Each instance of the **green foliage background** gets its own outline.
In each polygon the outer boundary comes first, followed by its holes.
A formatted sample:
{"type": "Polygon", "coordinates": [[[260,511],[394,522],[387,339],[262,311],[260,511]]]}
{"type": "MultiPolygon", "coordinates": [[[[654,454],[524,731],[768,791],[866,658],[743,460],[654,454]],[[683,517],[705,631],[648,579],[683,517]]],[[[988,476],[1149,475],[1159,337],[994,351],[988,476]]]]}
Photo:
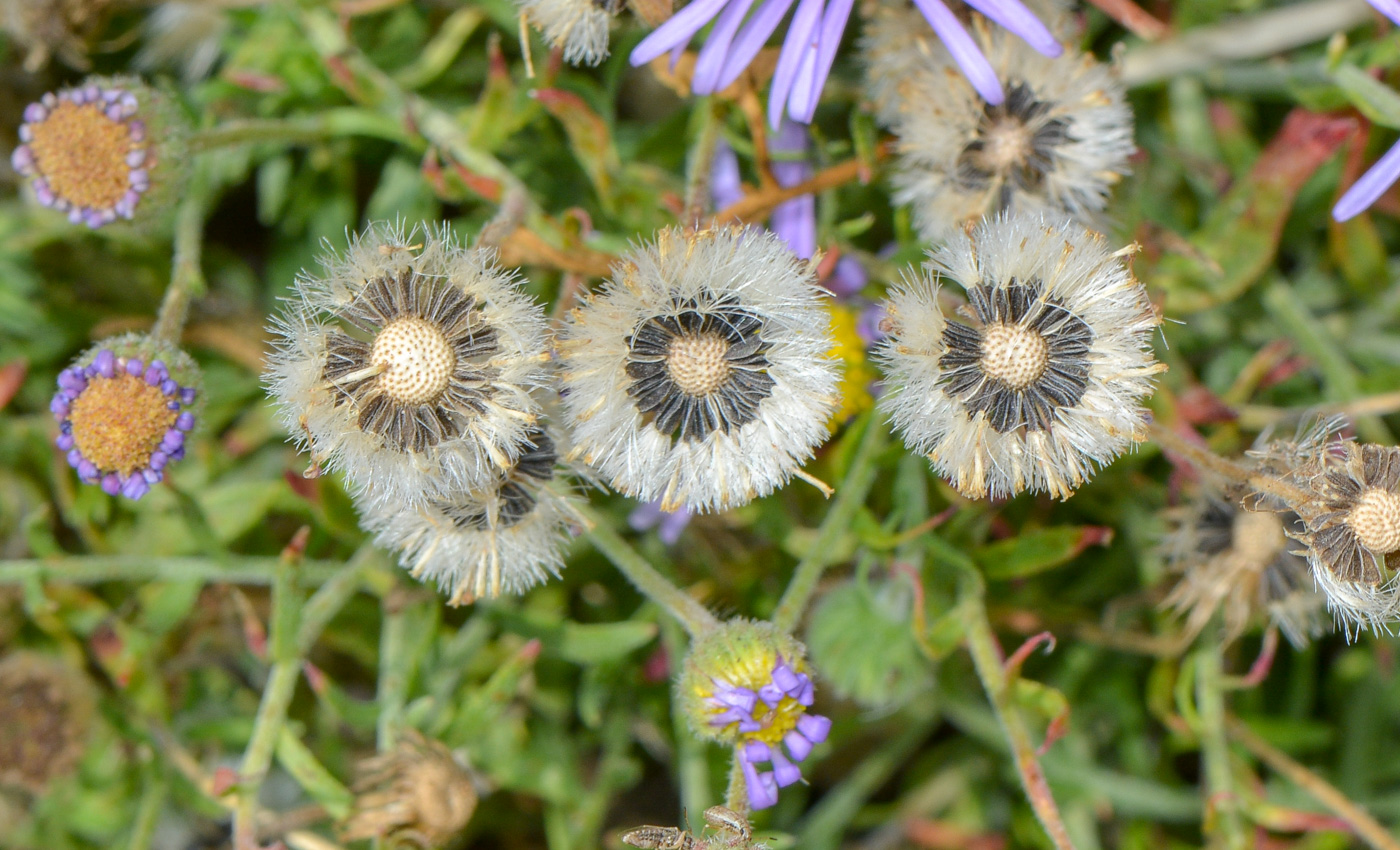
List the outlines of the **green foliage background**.
{"type": "MultiPolygon", "coordinates": [[[[311,646],[286,648],[312,672],[295,689],[264,805],[276,811],[315,803],[328,814],[308,828],[334,841],[334,823],[352,807],[353,764],[409,724],[465,753],[491,788],[458,845],[569,848],[616,846],[621,827],[676,822],[722,800],[729,756],[692,738],[672,710],[669,678],[685,652],[685,635],[579,538],[563,578],[522,597],[451,610],[369,546],[336,479],[302,480],[304,466],[275,425],[258,381],[265,322],[297,272],[369,219],[444,220],[471,237],[496,213],[492,187],[519,181],[532,201],[526,227],[566,254],[614,253],[674,222],[688,152],[712,108],[750,176],[751,139],[739,109],[675,96],[625,58],[644,30],[627,15],[601,68],[560,68],[535,41],[536,78],[526,77],[510,3],[411,0],[347,18],[325,4],[285,2],[231,9],[218,72],[194,86],[165,81],[199,128],[268,118],[300,138],[238,145],[201,156],[199,178],[217,191],[204,228],[207,295],[197,303],[185,343],[204,369],[207,407],[190,455],[152,495],[133,505],[79,484],[53,448],[48,402],[58,370],[95,338],[150,323],[171,273],[171,244],[161,233],[82,231],[25,202],[12,172],[0,197],[0,367],[24,378],[0,412],[0,652],[24,646],[62,654],[98,683],[102,712],[79,772],[40,796],[0,797],[0,848],[226,845],[229,811],[179,763],[187,755],[205,772],[238,765],[278,648],[259,643],[269,621],[307,616],[296,600],[335,581],[344,602],[311,646]],[[300,526],[311,528],[304,561],[289,574],[277,557],[300,526]],[[280,574],[290,592],[275,610],[268,589],[280,574]]],[[[1179,626],[1156,607],[1169,584],[1158,548],[1164,507],[1190,497],[1197,480],[1148,446],[1119,460],[1064,505],[1026,496],[1002,504],[965,503],[892,439],[877,446],[874,486],[830,547],[837,562],[804,629],[834,734],[758,826],[774,847],[1046,846],[963,638],[983,603],[1007,651],[1046,628],[1059,638],[1054,653],[1031,655],[1007,700],[1038,742],[1058,717],[1063,733],[1040,761],[1078,848],[1189,847],[1247,839],[1252,846],[1330,848],[1357,842],[1315,799],[1232,743],[1226,751],[1226,797],[1205,790],[1198,666],[1207,657],[1242,675],[1261,649],[1256,633],[1223,650],[1209,640],[1159,655],[1179,626]],[[1243,834],[1221,826],[1221,807],[1240,813],[1243,834]],[[952,830],[949,844],[931,843],[929,823],[952,830]],[[956,506],[932,532],[926,521],[956,506]]],[[[1272,423],[1288,429],[1308,409],[1383,396],[1400,384],[1400,293],[1390,256],[1400,234],[1390,213],[1336,225],[1328,218],[1348,154],[1372,161],[1400,128],[1400,100],[1384,84],[1400,61],[1400,37],[1366,23],[1328,53],[1324,35],[1289,53],[1195,66],[1132,88],[1141,156],[1108,212],[1114,241],[1144,244],[1135,268],[1168,316],[1157,352],[1171,367],[1153,404],[1162,420],[1191,419],[1212,398],[1239,415],[1197,421],[1218,451],[1236,454],[1272,423]],[[1297,107],[1376,123],[1283,191],[1263,153],[1297,107]]],[[[1387,824],[1400,820],[1400,688],[1390,638],[1327,636],[1301,652],[1283,646],[1263,682],[1216,693],[1230,712],[1387,824]]],[[[694,519],[676,547],[625,528],[632,501],[594,493],[593,503],[651,563],[724,615],[769,616],[828,509],[818,493],[800,483],[737,511],[694,519]]],[[[891,207],[870,117],[861,111],[853,26],[814,126],[816,167],[863,158],[874,176],[820,194],[820,242],[860,258],[871,273],[870,297],[924,253],[904,213],[891,207]]],[[[29,74],[14,43],[0,51],[0,128],[16,128],[24,104],[82,75],[59,62],[29,74]]],[[[1233,17],[1260,19],[1284,2],[1183,0],[1147,5],[1173,23],[1168,45],[1233,17]]],[[[112,12],[90,57],[97,72],[126,72],[145,7],[112,12]]],[[[808,471],[841,482],[867,418],[839,431],[808,471]]],[[[1086,43],[1104,58],[1125,40],[1129,64],[1151,49],[1090,8],[1086,43]]],[[[551,305],[564,281],[559,269],[528,264],[529,291],[551,305]]],[[[1389,444],[1400,417],[1359,418],[1361,436],[1389,444]]]]}

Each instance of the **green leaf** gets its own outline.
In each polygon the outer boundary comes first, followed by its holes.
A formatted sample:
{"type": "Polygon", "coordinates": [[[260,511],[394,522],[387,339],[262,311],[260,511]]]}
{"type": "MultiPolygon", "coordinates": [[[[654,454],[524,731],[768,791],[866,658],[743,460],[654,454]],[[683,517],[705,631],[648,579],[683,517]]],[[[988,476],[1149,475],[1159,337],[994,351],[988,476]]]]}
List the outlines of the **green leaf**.
{"type": "Polygon", "coordinates": [[[349,813],[354,800],[353,794],[330,773],[289,727],[284,726],[278,738],[276,749],[277,760],[296,780],[309,796],[324,807],[328,813],[338,820],[346,817],[349,813]]]}
{"type": "Polygon", "coordinates": [[[973,557],[989,580],[1008,580],[1036,575],[1067,563],[1091,545],[1107,545],[1112,539],[1112,529],[1096,526],[1059,526],[1026,532],[1016,537],[981,546],[973,552],[973,557]]]}

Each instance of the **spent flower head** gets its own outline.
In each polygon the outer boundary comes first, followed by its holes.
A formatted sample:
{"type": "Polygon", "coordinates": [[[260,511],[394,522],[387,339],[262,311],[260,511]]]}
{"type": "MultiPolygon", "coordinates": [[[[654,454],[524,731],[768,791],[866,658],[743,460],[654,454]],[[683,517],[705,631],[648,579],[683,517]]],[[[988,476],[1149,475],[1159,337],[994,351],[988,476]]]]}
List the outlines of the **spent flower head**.
{"type": "Polygon", "coordinates": [[[1089,224],[1105,204],[1111,189],[1128,171],[1128,160],[1134,152],[1133,117],[1122,86],[1110,68],[1075,50],[1053,61],[978,18],[974,27],[979,43],[1005,85],[1005,100],[990,103],[969,81],[952,73],[954,56],[918,28],[917,14],[906,8],[880,6],[862,39],[868,84],[880,120],[898,136],[899,165],[893,179],[896,201],[909,205],[923,237],[939,242],[983,217],[1005,212],[1040,213],[1056,217],[1067,215],[1089,224]]]}
{"type": "Polygon", "coordinates": [[[70,221],[96,229],[120,219],[154,221],[178,192],[186,164],[182,150],[186,124],[167,96],[135,80],[91,78],[78,87],[47,94],[27,107],[19,131],[20,144],[10,155],[15,172],[29,179],[34,199],[43,206],[65,213],[70,221]]]}
{"type": "Polygon", "coordinates": [[[621,0],[514,0],[524,17],[541,31],[552,47],[563,51],[564,60],[572,64],[597,65],[607,58],[611,23],[626,5],[621,0]]]}
{"type": "Polygon", "coordinates": [[[525,448],[540,407],[529,391],[543,381],[548,338],[541,308],[520,290],[519,280],[497,267],[493,252],[461,247],[446,226],[422,226],[406,233],[400,225],[377,223],[353,240],[347,252],[324,257],[322,273],[300,276],[287,308],[273,326],[276,348],[265,376],[285,426],[320,464],[343,473],[356,493],[396,508],[492,487],[525,448]]]}
{"type": "Polygon", "coordinates": [[[829,321],[810,265],[797,259],[774,234],[735,227],[689,232],[665,229],[656,241],[627,253],[610,283],[573,311],[560,343],[563,400],[575,447],[570,457],[581,457],[618,491],[644,501],[662,499],[662,509],[722,510],[745,503],[784,484],[827,436],[827,421],[836,401],[837,370],[830,357],[829,321]]]}
{"type": "Polygon", "coordinates": [[[1236,499],[1206,493],[1187,509],[1170,515],[1171,530],[1165,542],[1169,565],[1181,578],[1162,603],[1184,619],[1188,639],[1200,633],[1219,612],[1226,642],[1233,641],[1255,624],[1268,623],[1278,627],[1294,647],[1301,648],[1322,632],[1324,597],[1315,590],[1307,561],[1294,551],[1288,535],[1301,532],[1301,522],[1296,514],[1245,510],[1236,499]]]}
{"type": "Polygon", "coordinates": [[[1111,251],[1103,237],[1072,222],[1019,214],[988,220],[929,255],[928,271],[892,291],[887,307],[889,336],[880,352],[889,388],[879,401],[910,448],[924,455],[967,498],[1005,497],[1029,490],[1065,499],[1102,465],[1145,436],[1143,398],[1152,391],[1152,377],[1165,368],[1154,361],[1148,342],[1161,319],[1124,261],[1125,251],[1111,251]],[[940,300],[940,285],[945,277],[965,290],[967,302],[951,316],[940,300]]]}
{"type": "Polygon", "coordinates": [[[73,771],[83,753],[95,710],[92,688],[80,673],[59,659],[30,651],[17,651],[0,658],[0,741],[0,786],[20,787],[34,793],[42,792],[52,781],[73,771]]]}
{"type": "Polygon", "coordinates": [[[551,577],[557,577],[564,565],[563,552],[575,529],[587,526],[558,463],[563,434],[536,426],[527,433],[524,446],[491,487],[430,500],[420,505],[397,504],[370,497],[361,500],[362,525],[374,535],[377,544],[399,552],[400,564],[419,580],[435,582],[454,606],[507,593],[521,593],[551,577]]]}
{"type": "Polygon", "coordinates": [[[393,748],[363,760],[357,766],[353,809],[342,829],[342,840],[349,841],[386,839],[416,843],[420,847],[444,847],[468,825],[478,803],[478,793],[473,776],[442,743],[425,737],[414,728],[401,730],[399,740],[393,748]]]}
{"type": "Polygon", "coordinates": [[[184,457],[188,435],[196,425],[199,371],[192,360],[178,349],[138,334],[103,340],[61,372],[50,409],[60,427],[55,443],[84,483],[100,485],[106,494],[138,500],[164,478],[166,466],[184,457]]]}
{"type": "Polygon", "coordinates": [[[804,762],[816,745],[826,741],[832,722],[824,716],[809,713],[814,701],[814,688],[801,643],[765,621],[731,620],[698,638],[686,659],[678,685],[679,696],[692,730],[700,737],[733,746],[744,774],[749,805],[756,810],[776,804],[779,790],[801,780],[800,768],[793,762],[804,762]],[[765,763],[770,769],[759,772],[765,763]]]}
{"type": "MultiPolygon", "coordinates": [[[[641,65],[669,53],[676,56],[710,21],[715,21],[696,60],[691,87],[695,94],[713,94],[731,85],[747,68],[796,3],[796,9],[789,22],[771,84],[768,109],[770,122],[776,130],[784,113],[799,123],[810,123],[835,58],[855,0],[762,0],[750,15],[753,0],[693,0],[639,43],[630,56],[632,65],[641,65]]],[[[996,74],[949,6],[942,0],[917,0],[916,5],[968,78],[990,103],[1000,103],[1005,96],[996,74]]],[[[977,9],[1049,56],[1058,56],[1064,48],[1040,19],[1018,0],[967,0],[967,6],[977,9]]]]}

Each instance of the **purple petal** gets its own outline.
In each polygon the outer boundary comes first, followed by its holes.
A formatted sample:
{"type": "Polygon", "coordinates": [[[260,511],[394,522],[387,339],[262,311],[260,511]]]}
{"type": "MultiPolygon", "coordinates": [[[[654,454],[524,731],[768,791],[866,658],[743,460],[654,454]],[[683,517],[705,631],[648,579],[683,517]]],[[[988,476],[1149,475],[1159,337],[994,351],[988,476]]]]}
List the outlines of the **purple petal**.
{"type": "Polygon", "coordinates": [[[815,745],[803,735],[796,731],[790,731],[784,737],[784,742],[792,758],[797,761],[803,761],[811,752],[815,745]]]}
{"type": "Polygon", "coordinates": [[[741,759],[741,766],[746,780],[745,784],[750,807],[755,810],[765,809],[776,804],[778,796],[778,790],[772,774],[764,774],[760,776],[752,764],[746,760],[741,759]]]}
{"type": "Polygon", "coordinates": [[[780,661],[775,667],[771,675],[773,683],[785,694],[791,694],[793,690],[800,688],[802,681],[796,672],[784,662],[780,661]]]}
{"type": "Polygon", "coordinates": [[[1333,216],[1338,222],[1349,220],[1367,209],[1381,197],[1400,177],[1400,143],[1393,147],[1354,184],[1337,203],[1333,210],[1333,216]]]}
{"type": "Polygon", "coordinates": [[[637,531],[644,531],[653,527],[659,522],[662,512],[660,506],[660,499],[640,504],[630,513],[628,520],[629,526],[637,531]]]}
{"type": "Polygon", "coordinates": [[[761,687],[758,692],[758,697],[767,705],[771,708],[777,706],[781,701],[785,695],[780,687],[771,683],[761,687]]]}
{"type": "Polygon", "coordinates": [[[630,54],[629,61],[634,66],[643,65],[677,47],[685,45],[692,37],[720,12],[729,0],[693,0],[639,43],[630,54]]]}
{"type": "Polygon", "coordinates": [[[1400,0],[1369,0],[1370,4],[1376,9],[1389,18],[1393,22],[1400,26],[1400,0]]]}
{"type": "Polygon", "coordinates": [[[754,0],[732,0],[721,12],[698,56],[692,79],[692,92],[696,94],[709,94],[719,90],[718,82],[726,66],[726,59],[731,44],[751,5],[754,0]]]}
{"type": "Polygon", "coordinates": [[[814,111],[819,92],[816,90],[817,72],[818,46],[815,40],[819,35],[819,31],[814,37],[813,42],[805,48],[792,88],[787,104],[787,115],[798,121],[810,121],[805,116],[809,106],[814,111]]]}
{"type": "Polygon", "coordinates": [[[743,198],[742,181],[737,155],[728,144],[721,140],[717,146],[711,172],[710,187],[713,202],[716,208],[723,209],[743,198]]]}
{"type": "Polygon", "coordinates": [[[749,741],[743,745],[742,754],[743,760],[749,763],[759,763],[770,760],[771,755],[771,751],[768,745],[759,741],[749,741]]]}
{"type": "Polygon", "coordinates": [[[812,195],[804,195],[782,203],[771,214],[769,229],[785,240],[790,250],[800,258],[809,259],[816,253],[816,228],[815,199],[812,195]]]}
{"type": "Polygon", "coordinates": [[[102,490],[109,495],[115,496],[120,493],[122,485],[120,478],[114,473],[110,473],[102,477],[100,484],[102,490]]]}
{"type": "Polygon", "coordinates": [[[779,787],[787,787],[801,780],[801,769],[790,762],[783,756],[778,748],[774,747],[771,751],[771,759],[775,781],[779,787]]]}
{"type": "Polygon", "coordinates": [[[832,725],[831,719],[820,715],[804,714],[796,723],[797,729],[801,734],[814,744],[820,743],[826,740],[832,725]]]}
{"type": "Polygon", "coordinates": [[[75,442],[74,437],[70,434],[59,434],[55,440],[55,445],[60,451],[67,452],[73,449],[75,442]]]}
{"type": "Polygon", "coordinates": [[[688,508],[683,506],[675,511],[666,511],[662,513],[658,536],[662,542],[669,546],[676,543],[691,520],[692,514],[688,508]]]}
{"type": "Polygon", "coordinates": [[[727,56],[717,86],[721,90],[734,83],[757,55],[784,17],[795,0],[765,0],[748,20],[735,38],[727,56]]]}
{"type": "Polygon", "coordinates": [[[189,412],[182,412],[176,420],[175,427],[180,431],[187,432],[193,429],[195,424],[195,418],[193,414],[189,412]]]}
{"type": "Polygon", "coordinates": [[[1063,47],[1039,18],[1018,0],[966,0],[967,3],[1024,40],[1040,53],[1050,57],[1059,57],[1063,52],[1063,47]]]}
{"type": "Polygon", "coordinates": [[[1001,104],[1005,97],[1004,92],[995,72],[974,41],[952,13],[941,0],[913,0],[949,51],[955,61],[971,83],[989,104],[1001,104]]]}
{"type": "Polygon", "coordinates": [[[98,353],[93,362],[99,374],[106,378],[111,378],[115,377],[116,361],[115,354],[110,350],[104,349],[98,353]]]}
{"type": "Polygon", "coordinates": [[[806,706],[811,706],[814,701],[814,685],[810,678],[803,676],[804,680],[798,693],[793,695],[795,700],[801,705],[806,706]]]}
{"type": "Polygon", "coordinates": [[[815,64],[810,83],[809,101],[793,116],[804,123],[811,123],[822,90],[834,64],[835,57],[853,6],[854,0],[832,0],[824,16],[815,59],[815,64]]]}
{"type": "Polygon", "coordinates": [[[801,0],[788,28],[775,70],[770,90],[768,109],[771,127],[777,129],[803,61],[820,20],[824,0],[801,0]]]}
{"type": "Polygon", "coordinates": [[[866,285],[868,281],[868,275],[862,264],[852,256],[848,255],[840,258],[837,262],[830,276],[826,280],[824,285],[837,296],[849,297],[861,291],[866,285]]]}
{"type": "Polygon", "coordinates": [[[197,394],[195,388],[182,388],[179,394],[180,402],[187,406],[192,405],[195,401],[197,394]]]}

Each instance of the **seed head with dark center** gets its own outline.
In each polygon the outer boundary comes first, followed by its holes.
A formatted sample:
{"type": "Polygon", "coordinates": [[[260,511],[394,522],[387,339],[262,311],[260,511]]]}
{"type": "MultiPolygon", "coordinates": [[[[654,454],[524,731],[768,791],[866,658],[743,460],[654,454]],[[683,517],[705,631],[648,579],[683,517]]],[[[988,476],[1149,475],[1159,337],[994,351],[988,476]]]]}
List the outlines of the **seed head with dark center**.
{"type": "Polygon", "coordinates": [[[703,439],[716,431],[727,433],[757,418],[758,405],[771,394],[775,381],[767,374],[769,345],[763,338],[763,321],[742,307],[735,296],[726,296],[711,304],[702,304],[696,299],[676,306],[678,312],[646,320],[627,341],[629,349],[626,372],[632,380],[627,390],[639,410],[659,432],[684,441],[703,439]]]}
{"type": "Polygon", "coordinates": [[[1055,301],[1041,298],[1039,282],[1013,283],[1000,287],[983,284],[968,290],[973,324],[950,321],[943,332],[944,353],[938,361],[948,394],[962,401],[969,417],[985,414],[989,425],[1001,434],[1020,428],[1034,431],[1051,429],[1057,409],[1076,406],[1087,389],[1089,370],[1088,354],[1094,330],[1055,301]]]}
{"type": "Polygon", "coordinates": [[[356,300],[338,314],[346,329],[328,334],[323,378],[332,388],[337,404],[353,404],[359,429],[382,437],[387,445],[401,451],[416,452],[463,435],[488,408],[493,394],[491,356],[499,351],[497,336],[473,298],[447,280],[423,276],[407,268],[368,282],[356,300]]]}

